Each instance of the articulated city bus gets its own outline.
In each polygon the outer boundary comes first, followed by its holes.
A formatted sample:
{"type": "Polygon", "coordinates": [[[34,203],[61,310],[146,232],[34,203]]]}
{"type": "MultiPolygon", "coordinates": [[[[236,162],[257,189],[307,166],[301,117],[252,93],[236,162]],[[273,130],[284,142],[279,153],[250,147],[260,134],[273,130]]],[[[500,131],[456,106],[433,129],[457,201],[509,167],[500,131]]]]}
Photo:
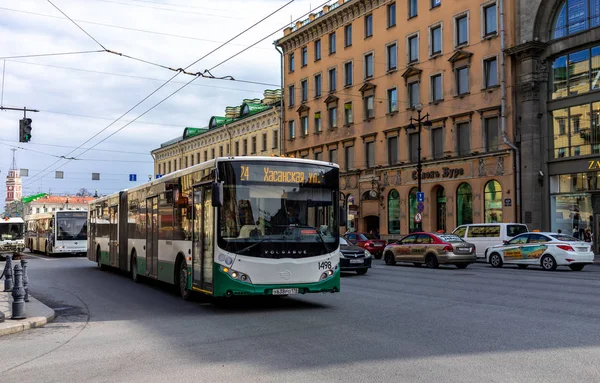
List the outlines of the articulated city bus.
{"type": "Polygon", "coordinates": [[[7,252],[22,251],[24,248],[24,220],[19,217],[8,217],[0,219],[0,252],[7,252]]]}
{"type": "Polygon", "coordinates": [[[29,248],[32,252],[42,252],[47,255],[58,254],[85,254],[87,251],[87,219],[88,213],[85,211],[77,211],[66,210],[53,212],[33,214],[26,217],[26,228],[25,247],[29,248]]]}
{"type": "Polygon", "coordinates": [[[145,184],[92,201],[89,205],[88,259],[97,263],[100,268],[112,267],[127,271],[137,283],[141,277],[156,279],[175,285],[185,300],[195,291],[219,297],[239,295],[284,295],[320,292],[336,292],[340,291],[339,244],[339,165],[318,161],[273,157],[229,157],[211,160],[170,174],[145,184]]]}

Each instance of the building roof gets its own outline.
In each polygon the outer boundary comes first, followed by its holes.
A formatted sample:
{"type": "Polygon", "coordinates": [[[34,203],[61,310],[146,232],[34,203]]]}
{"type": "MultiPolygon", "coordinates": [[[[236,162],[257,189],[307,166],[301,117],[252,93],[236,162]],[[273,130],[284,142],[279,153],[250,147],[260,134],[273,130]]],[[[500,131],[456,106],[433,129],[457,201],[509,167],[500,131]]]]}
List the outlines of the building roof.
{"type": "Polygon", "coordinates": [[[67,196],[54,196],[46,195],[45,197],[37,199],[31,203],[40,204],[46,204],[44,203],[53,204],[63,204],[67,203],[67,198],[69,204],[77,205],[80,204],[86,204],[95,199],[93,197],[67,196]]]}

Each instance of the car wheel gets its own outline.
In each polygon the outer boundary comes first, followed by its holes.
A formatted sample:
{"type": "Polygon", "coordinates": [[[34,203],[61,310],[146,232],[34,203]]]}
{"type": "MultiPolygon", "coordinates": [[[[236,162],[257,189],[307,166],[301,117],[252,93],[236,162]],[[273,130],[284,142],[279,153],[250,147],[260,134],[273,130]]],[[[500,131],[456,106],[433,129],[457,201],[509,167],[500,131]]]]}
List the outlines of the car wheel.
{"type": "Polygon", "coordinates": [[[461,263],[454,265],[459,269],[465,269],[467,268],[469,264],[465,263],[461,263]]]}
{"type": "Polygon", "coordinates": [[[494,267],[498,268],[503,266],[503,262],[502,259],[498,253],[494,253],[490,256],[489,261],[489,263],[494,267]]]}
{"type": "Polygon", "coordinates": [[[364,269],[360,269],[356,271],[358,275],[363,275],[367,273],[368,271],[368,269],[366,268],[364,269]]]}
{"type": "Polygon", "coordinates": [[[552,271],[556,270],[557,266],[557,264],[554,258],[550,255],[546,255],[541,258],[541,265],[543,269],[548,271],[552,271]]]}
{"type": "Polygon", "coordinates": [[[574,265],[570,265],[569,268],[573,271],[581,271],[584,267],[586,265],[582,264],[578,264],[574,265]]]}
{"type": "Polygon", "coordinates": [[[520,264],[516,266],[519,266],[517,267],[521,269],[525,269],[529,266],[524,264],[520,264]]]}
{"type": "Polygon", "coordinates": [[[384,256],[384,260],[386,265],[395,265],[396,263],[395,257],[392,252],[386,252],[384,256]]]}
{"type": "Polygon", "coordinates": [[[178,281],[180,296],[185,300],[189,300],[191,297],[191,291],[187,289],[188,273],[187,265],[185,261],[182,261],[180,264],[179,281],[178,281]]]}
{"type": "Polygon", "coordinates": [[[425,263],[428,268],[436,268],[440,265],[436,256],[432,254],[430,254],[426,256],[425,263]]]}
{"type": "Polygon", "coordinates": [[[422,263],[415,262],[412,264],[416,267],[421,267],[422,265],[422,263]]]}

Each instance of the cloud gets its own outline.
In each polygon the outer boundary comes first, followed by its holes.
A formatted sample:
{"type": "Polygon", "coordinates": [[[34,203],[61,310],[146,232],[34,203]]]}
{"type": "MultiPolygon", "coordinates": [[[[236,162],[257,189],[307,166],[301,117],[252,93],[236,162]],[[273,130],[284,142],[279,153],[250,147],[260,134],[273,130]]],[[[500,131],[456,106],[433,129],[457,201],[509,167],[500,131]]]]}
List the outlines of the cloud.
{"type": "MultiPolygon", "coordinates": [[[[34,176],[57,160],[56,156],[67,155],[72,149],[45,145],[77,146],[105,128],[115,119],[156,89],[175,73],[158,67],[106,53],[91,53],[78,55],[38,57],[7,60],[4,82],[3,106],[38,108],[41,113],[27,113],[33,120],[33,137],[31,143],[18,143],[18,123],[22,112],[0,112],[0,174],[5,175],[12,161],[9,144],[26,148],[17,152],[17,167],[29,169],[30,176],[34,176]]],[[[54,0],[55,4],[75,20],[81,20],[80,25],[108,49],[176,68],[188,65],[209,52],[286,2],[273,0],[228,1],[212,2],[209,8],[176,1],[159,4],[126,0],[54,0]],[[157,33],[175,35],[186,37],[165,36],[157,33]],[[130,30],[139,29],[155,33],[130,30]]],[[[89,151],[81,157],[96,160],[62,161],[47,170],[64,170],[66,179],[56,180],[52,171],[43,177],[23,178],[25,194],[51,190],[58,193],[71,192],[85,188],[106,194],[134,185],[127,180],[130,173],[138,174],[138,180],[145,181],[154,170],[149,153],[163,142],[181,135],[185,126],[205,127],[212,115],[223,115],[226,106],[239,105],[243,99],[260,97],[264,89],[274,87],[230,81],[199,79],[97,147],[118,152],[89,151]],[[91,181],[91,172],[101,172],[101,181],[91,181]]],[[[96,43],[70,22],[47,2],[38,0],[0,0],[3,23],[0,27],[0,57],[8,56],[92,50],[100,49],[96,43]]],[[[215,76],[231,75],[236,79],[280,84],[280,56],[271,43],[283,34],[279,32],[258,45],[212,71],[215,76]]],[[[191,70],[200,71],[210,68],[263,37],[281,28],[290,21],[290,14],[298,16],[309,10],[309,2],[297,1],[284,10],[233,42],[194,65],[191,70]]],[[[84,147],[89,147],[115,131],[190,80],[189,76],[179,75],[176,79],[84,147]]],[[[1,200],[6,196],[2,187],[1,200]]],[[[77,157],[80,150],[71,155],[77,157]]]]}

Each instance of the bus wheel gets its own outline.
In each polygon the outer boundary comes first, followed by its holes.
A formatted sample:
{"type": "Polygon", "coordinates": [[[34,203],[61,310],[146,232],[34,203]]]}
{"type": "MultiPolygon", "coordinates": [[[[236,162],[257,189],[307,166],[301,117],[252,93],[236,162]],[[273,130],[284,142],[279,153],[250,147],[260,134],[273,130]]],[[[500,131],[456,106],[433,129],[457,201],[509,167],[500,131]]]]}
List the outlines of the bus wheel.
{"type": "Polygon", "coordinates": [[[179,280],[178,282],[179,286],[179,290],[181,297],[185,300],[189,300],[191,297],[191,291],[187,289],[188,279],[188,272],[187,265],[185,261],[181,261],[180,265],[179,280]]]}
{"type": "Polygon", "coordinates": [[[140,282],[140,278],[138,274],[138,269],[136,253],[134,252],[132,257],[131,260],[131,267],[130,267],[132,279],[135,283],[139,283],[140,282]]]}

